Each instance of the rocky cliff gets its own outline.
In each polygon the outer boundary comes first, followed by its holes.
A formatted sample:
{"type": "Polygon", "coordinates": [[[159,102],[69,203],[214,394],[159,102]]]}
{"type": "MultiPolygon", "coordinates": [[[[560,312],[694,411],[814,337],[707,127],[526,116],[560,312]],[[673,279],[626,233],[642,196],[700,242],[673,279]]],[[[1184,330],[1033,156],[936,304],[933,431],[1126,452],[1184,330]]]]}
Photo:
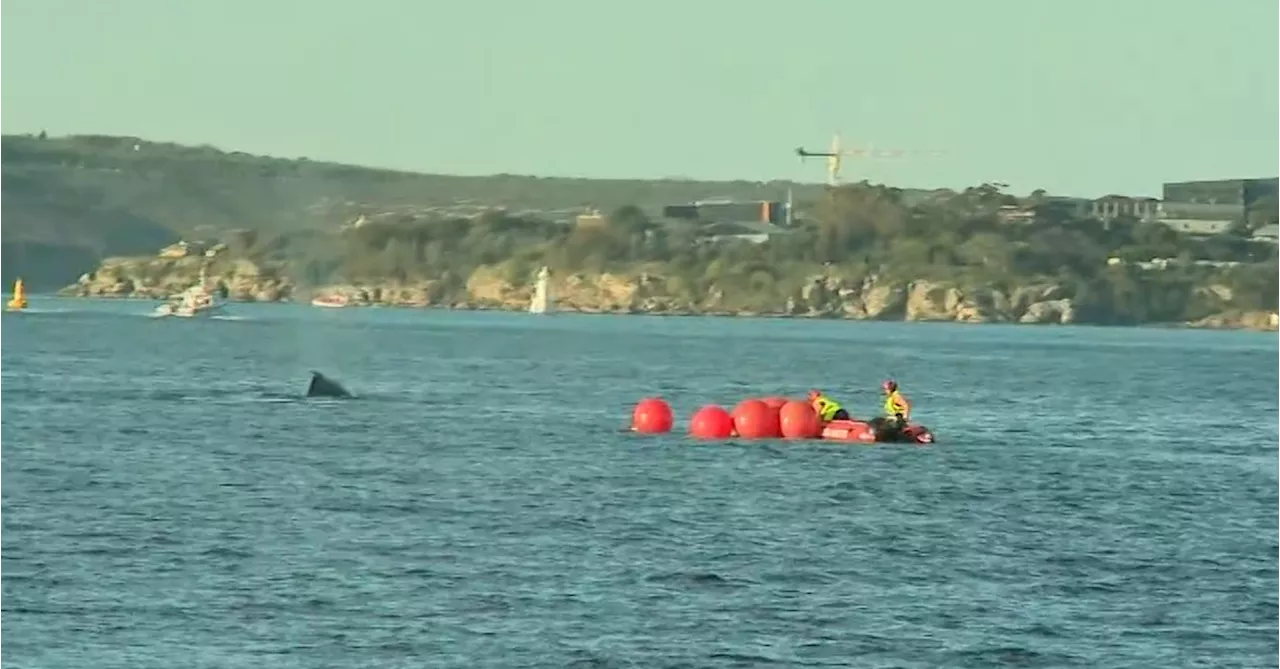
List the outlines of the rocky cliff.
{"type": "Polygon", "coordinates": [[[207,263],[201,255],[177,258],[107,258],[95,271],[82,275],[77,282],[59,292],[64,295],[87,297],[126,297],[162,299],[181,292],[198,281],[202,266],[206,267],[207,276],[230,300],[267,302],[287,300],[293,296],[294,286],[281,267],[256,263],[245,259],[221,259],[207,263]]]}
{"type": "Polygon", "coordinates": [[[926,281],[898,282],[871,275],[854,284],[818,276],[804,287],[799,298],[790,300],[788,311],[794,315],[883,320],[1046,323],[1067,324],[1075,321],[1074,306],[1062,287],[1052,284],[1037,284],[1022,286],[1007,292],[995,288],[967,289],[944,282],[926,281]]]}
{"type": "MultiPolygon", "coordinates": [[[[1077,309],[1066,288],[1048,281],[1008,289],[966,287],[942,281],[919,280],[906,282],[873,275],[854,281],[816,275],[788,299],[759,312],[726,307],[724,291],[714,286],[694,294],[681,279],[652,271],[626,275],[605,273],[553,275],[551,288],[557,310],[586,312],[754,315],[906,321],[1007,322],[1034,324],[1069,324],[1077,321],[1077,309]]],[[[463,280],[446,278],[426,280],[360,282],[303,288],[296,285],[284,267],[241,259],[218,259],[206,265],[208,278],[232,300],[268,302],[307,299],[316,294],[342,294],[354,305],[371,305],[518,310],[527,308],[533,290],[530,282],[512,282],[499,267],[481,266],[463,280]]],[[[163,298],[181,291],[198,280],[203,257],[178,258],[112,258],[62,292],[76,296],[163,298]]],[[[1194,327],[1276,329],[1276,314],[1229,309],[1230,291],[1223,286],[1207,286],[1201,290],[1222,300],[1221,313],[1188,324],[1194,327]]]]}

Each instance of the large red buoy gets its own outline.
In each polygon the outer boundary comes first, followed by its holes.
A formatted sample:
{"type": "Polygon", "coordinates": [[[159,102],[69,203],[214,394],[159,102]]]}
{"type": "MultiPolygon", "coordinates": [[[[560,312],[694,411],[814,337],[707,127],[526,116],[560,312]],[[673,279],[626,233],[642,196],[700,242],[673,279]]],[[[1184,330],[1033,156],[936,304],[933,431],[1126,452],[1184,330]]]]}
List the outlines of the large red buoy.
{"type": "Polygon", "coordinates": [[[807,403],[800,401],[789,401],[780,409],[780,428],[782,436],[789,439],[807,439],[818,438],[821,434],[822,426],[814,409],[807,403]]]}
{"type": "Polygon", "coordinates": [[[768,406],[776,411],[780,410],[789,400],[785,397],[777,396],[763,398],[763,402],[768,406]]]}
{"type": "Polygon", "coordinates": [[[730,413],[731,416],[736,420],[739,414],[746,408],[753,406],[761,401],[761,400],[753,398],[746,398],[741,401],[734,407],[730,413]]]}
{"type": "Polygon", "coordinates": [[[733,414],[734,424],[737,434],[745,438],[757,439],[776,438],[781,436],[778,410],[770,408],[763,400],[751,399],[740,403],[733,414]]]}
{"type": "Polygon", "coordinates": [[[669,432],[673,425],[673,413],[669,404],[661,398],[655,397],[643,398],[635,407],[633,413],[631,427],[633,431],[646,434],[657,434],[669,432]]]}
{"type": "Polygon", "coordinates": [[[696,438],[703,439],[725,439],[734,435],[734,422],[729,412],[717,405],[709,405],[701,408],[693,416],[690,422],[689,429],[690,434],[696,438]]]}

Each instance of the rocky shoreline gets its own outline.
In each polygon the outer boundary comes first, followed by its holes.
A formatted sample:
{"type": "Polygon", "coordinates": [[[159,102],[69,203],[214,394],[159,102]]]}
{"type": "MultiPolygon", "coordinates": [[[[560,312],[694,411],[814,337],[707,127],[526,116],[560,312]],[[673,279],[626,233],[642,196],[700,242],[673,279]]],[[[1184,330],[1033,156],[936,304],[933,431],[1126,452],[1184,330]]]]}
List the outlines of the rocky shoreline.
{"type": "MultiPolygon", "coordinates": [[[[1076,308],[1066,288],[1048,281],[1008,289],[964,287],[943,281],[897,281],[873,275],[854,281],[816,275],[784,302],[762,310],[734,307],[721,290],[712,287],[700,301],[679,297],[678,280],[661,276],[656,270],[632,276],[606,273],[593,275],[578,273],[553,278],[551,286],[558,312],[641,314],[681,316],[741,316],[980,323],[1069,324],[1078,322],[1076,308]]],[[[464,282],[447,279],[350,283],[305,288],[295,284],[283,267],[260,264],[244,259],[221,259],[207,265],[199,257],[171,258],[109,258],[99,267],[59,293],[79,297],[123,297],[164,299],[198,282],[202,265],[207,266],[207,280],[234,302],[306,302],[316,295],[341,295],[350,306],[385,306],[479,310],[526,310],[533,288],[527,283],[512,283],[497,267],[479,267],[464,282]]],[[[1196,322],[1157,324],[1199,328],[1277,330],[1275,313],[1231,310],[1229,290],[1222,286],[1207,286],[1204,290],[1222,299],[1222,311],[1196,322]]]]}

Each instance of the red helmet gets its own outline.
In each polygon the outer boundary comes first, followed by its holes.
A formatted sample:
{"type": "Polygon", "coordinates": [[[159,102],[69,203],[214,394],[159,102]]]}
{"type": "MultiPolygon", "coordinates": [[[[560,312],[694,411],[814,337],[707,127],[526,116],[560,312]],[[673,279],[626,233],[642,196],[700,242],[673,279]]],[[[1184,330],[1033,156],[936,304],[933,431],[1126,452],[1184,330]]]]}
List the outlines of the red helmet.
{"type": "Polygon", "coordinates": [[[886,380],[882,383],[882,389],[887,393],[893,392],[897,390],[898,386],[895,380],[890,379],[886,380]]]}

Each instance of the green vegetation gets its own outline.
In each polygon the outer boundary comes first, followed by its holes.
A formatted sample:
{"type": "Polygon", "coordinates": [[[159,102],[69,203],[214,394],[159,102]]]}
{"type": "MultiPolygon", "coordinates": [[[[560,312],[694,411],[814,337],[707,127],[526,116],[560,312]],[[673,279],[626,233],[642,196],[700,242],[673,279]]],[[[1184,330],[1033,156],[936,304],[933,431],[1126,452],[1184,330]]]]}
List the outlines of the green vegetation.
{"type": "MultiPolygon", "coordinates": [[[[3,137],[4,283],[21,273],[34,289],[66,285],[106,256],[144,254],[182,238],[211,238],[231,229],[248,228],[270,235],[329,230],[362,214],[393,212],[420,217],[446,209],[478,211],[487,206],[554,216],[557,209],[592,207],[606,211],[628,204],[652,207],[710,197],[779,198],[790,183],[609,180],[551,178],[505,175],[470,177],[417,174],[314,161],[305,158],[285,159],[114,136],[77,136],[58,138],[7,135],[3,137]]],[[[798,196],[818,192],[819,186],[794,184],[798,196]]]]}
{"type": "Polygon", "coordinates": [[[820,275],[837,279],[845,286],[930,281],[972,294],[997,290],[1008,296],[1024,285],[1051,285],[1072,302],[1077,321],[1121,324],[1194,320],[1227,310],[1274,311],[1277,307],[1277,248],[1247,240],[1248,230],[1275,218],[1274,210],[1251,215],[1247,225],[1208,239],[1193,239],[1158,223],[1084,218],[1039,192],[1021,201],[990,185],[926,195],[865,183],[835,188],[794,184],[797,205],[807,212],[794,227],[759,244],[733,237],[733,227],[660,220],[651,215],[662,206],[712,196],[779,199],[790,184],[606,181],[501,176],[480,178],[417,175],[298,160],[273,159],[122,138],[86,137],[52,140],[4,137],[6,244],[59,241],[102,254],[149,254],[178,236],[227,241],[232,256],[279,268],[300,286],[342,282],[366,285],[428,283],[440,301],[465,301],[468,281],[478,269],[493,270],[513,286],[526,285],[539,265],[548,264],[558,277],[571,273],[657,277],[664,295],[681,304],[707,306],[707,295],[721,296],[714,309],[780,312],[820,275]],[[469,200],[507,208],[473,217],[443,214],[434,208],[469,200]],[[610,213],[598,222],[577,223],[554,210],[587,204],[610,213]],[[1010,207],[1027,213],[1027,221],[1006,221],[1010,207]],[[1141,264],[1161,257],[1176,260],[1163,269],[1141,264]],[[369,217],[359,225],[345,225],[361,214],[369,217]]]}
{"type": "Polygon", "coordinates": [[[998,208],[1018,202],[988,186],[947,193],[909,207],[897,189],[859,184],[828,190],[815,204],[810,219],[762,244],[739,241],[708,243],[694,226],[655,223],[636,207],[620,207],[600,225],[568,226],[492,214],[475,220],[408,220],[366,224],[313,249],[326,248],[327,256],[311,250],[305,278],[311,282],[336,279],[366,283],[388,276],[400,281],[441,279],[457,291],[476,267],[497,264],[514,284],[526,280],[541,263],[560,273],[573,272],[631,274],[652,270],[665,276],[669,290],[691,301],[716,289],[724,292],[723,308],[777,311],[816,275],[835,276],[852,285],[871,275],[903,283],[924,279],[975,290],[994,288],[1010,292],[1022,284],[1049,283],[1066,287],[1081,321],[1105,323],[1170,322],[1202,318],[1224,307],[1222,298],[1198,289],[1212,285],[1227,288],[1231,309],[1275,311],[1277,299],[1276,248],[1225,234],[1206,240],[1191,239],[1158,223],[1132,221],[1056,220],[1051,211],[1028,223],[1002,223],[998,208]],[[1164,269],[1147,269],[1137,263],[1155,258],[1181,259],[1164,269]],[[1241,262],[1238,266],[1207,266],[1196,261],[1241,262]]]}

